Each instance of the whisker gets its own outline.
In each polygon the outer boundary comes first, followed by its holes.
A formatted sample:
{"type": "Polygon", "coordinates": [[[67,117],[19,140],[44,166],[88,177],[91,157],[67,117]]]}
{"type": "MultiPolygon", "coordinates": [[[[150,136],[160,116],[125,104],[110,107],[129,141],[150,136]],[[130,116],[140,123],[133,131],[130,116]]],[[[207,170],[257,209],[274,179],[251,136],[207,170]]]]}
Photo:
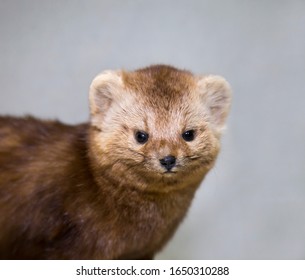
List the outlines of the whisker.
{"type": "Polygon", "coordinates": [[[196,155],[192,155],[194,156],[186,156],[184,157],[192,160],[193,160],[201,158],[203,156],[196,155]]]}

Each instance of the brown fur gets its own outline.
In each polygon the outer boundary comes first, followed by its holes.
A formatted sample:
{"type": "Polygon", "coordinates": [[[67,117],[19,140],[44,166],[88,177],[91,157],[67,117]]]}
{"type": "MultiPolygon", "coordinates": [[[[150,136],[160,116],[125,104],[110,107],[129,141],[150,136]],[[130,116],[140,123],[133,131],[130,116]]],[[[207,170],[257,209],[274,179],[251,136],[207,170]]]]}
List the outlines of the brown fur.
{"type": "Polygon", "coordinates": [[[104,72],[95,78],[91,85],[90,94],[91,122],[87,124],[71,126],[54,121],[43,121],[28,117],[22,118],[0,117],[0,258],[5,259],[141,259],[152,258],[166,243],[172,236],[185,215],[197,188],[204,177],[213,165],[219,150],[219,139],[230,104],[230,88],[223,78],[215,76],[197,77],[190,73],[167,66],[158,65],[132,72],[119,71],[115,72],[111,71],[104,72]],[[177,162],[171,173],[166,173],[158,160],[168,155],[176,156],[177,162]],[[148,143],[140,144],[135,141],[134,134],[138,129],[149,133],[148,143]],[[181,135],[185,130],[195,130],[195,139],[190,142],[184,141],[181,135]]]}

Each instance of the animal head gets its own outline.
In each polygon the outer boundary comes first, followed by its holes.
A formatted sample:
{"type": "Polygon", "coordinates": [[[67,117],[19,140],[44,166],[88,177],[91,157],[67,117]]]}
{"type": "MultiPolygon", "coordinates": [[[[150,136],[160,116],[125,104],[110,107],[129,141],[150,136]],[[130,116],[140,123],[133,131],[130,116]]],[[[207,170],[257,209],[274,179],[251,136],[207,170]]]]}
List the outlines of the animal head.
{"type": "Polygon", "coordinates": [[[94,140],[96,153],[96,161],[102,166],[109,166],[114,170],[119,169],[125,172],[135,173],[149,179],[173,182],[186,179],[194,174],[204,175],[213,165],[219,150],[219,139],[228,114],[231,100],[231,92],[229,84],[222,77],[213,75],[203,76],[196,76],[190,72],[163,65],[157,65],[131,72],[121,71],[104,71],[94,79],[90,88],[90,103],[92,134],[94,140]]]}

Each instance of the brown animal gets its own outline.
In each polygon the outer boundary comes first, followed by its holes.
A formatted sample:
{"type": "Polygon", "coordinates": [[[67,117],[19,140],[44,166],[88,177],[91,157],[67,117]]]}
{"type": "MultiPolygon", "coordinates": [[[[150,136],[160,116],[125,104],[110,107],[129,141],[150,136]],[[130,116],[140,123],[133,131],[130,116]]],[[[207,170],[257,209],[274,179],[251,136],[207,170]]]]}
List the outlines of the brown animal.
{"type": "Polygon", "coordinates": [[[173,235],[188,209],[198,186],[214,163],[220,147],[219,137],[229,110],[231,96],[228,83],[219,76],[200,76],[168,66],[157,65],[131,72],[119,71],[105,71],[93,80],[90,90],[91,119],[89,123],[73,126],[54,121],[44,121],[29,117],[22,118],[0,117],[0,258],[5,259],[148,259],[153,257],[173,235]]]}

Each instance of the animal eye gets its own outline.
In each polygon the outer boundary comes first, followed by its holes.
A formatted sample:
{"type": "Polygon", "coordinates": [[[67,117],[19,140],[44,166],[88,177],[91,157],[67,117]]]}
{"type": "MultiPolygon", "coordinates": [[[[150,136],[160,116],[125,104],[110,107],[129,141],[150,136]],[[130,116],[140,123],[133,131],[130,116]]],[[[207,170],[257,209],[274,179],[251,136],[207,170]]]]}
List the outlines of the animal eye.
{"type": "Polygon", "coordinates": [[[189,131],[184,131],[186,132],[182,133],[182,137],[184,140],[190,142],[188,141],[193,141],[195,137],[195,131],[193,130],[187,130],[189,131]]]}
{"type": "Polygon", "coordinates": [[[135,134],[135,138],[138,143],[143,144],[147,142],[149,137],[148,133],[141,131],[137,131],[135,134]]]}

